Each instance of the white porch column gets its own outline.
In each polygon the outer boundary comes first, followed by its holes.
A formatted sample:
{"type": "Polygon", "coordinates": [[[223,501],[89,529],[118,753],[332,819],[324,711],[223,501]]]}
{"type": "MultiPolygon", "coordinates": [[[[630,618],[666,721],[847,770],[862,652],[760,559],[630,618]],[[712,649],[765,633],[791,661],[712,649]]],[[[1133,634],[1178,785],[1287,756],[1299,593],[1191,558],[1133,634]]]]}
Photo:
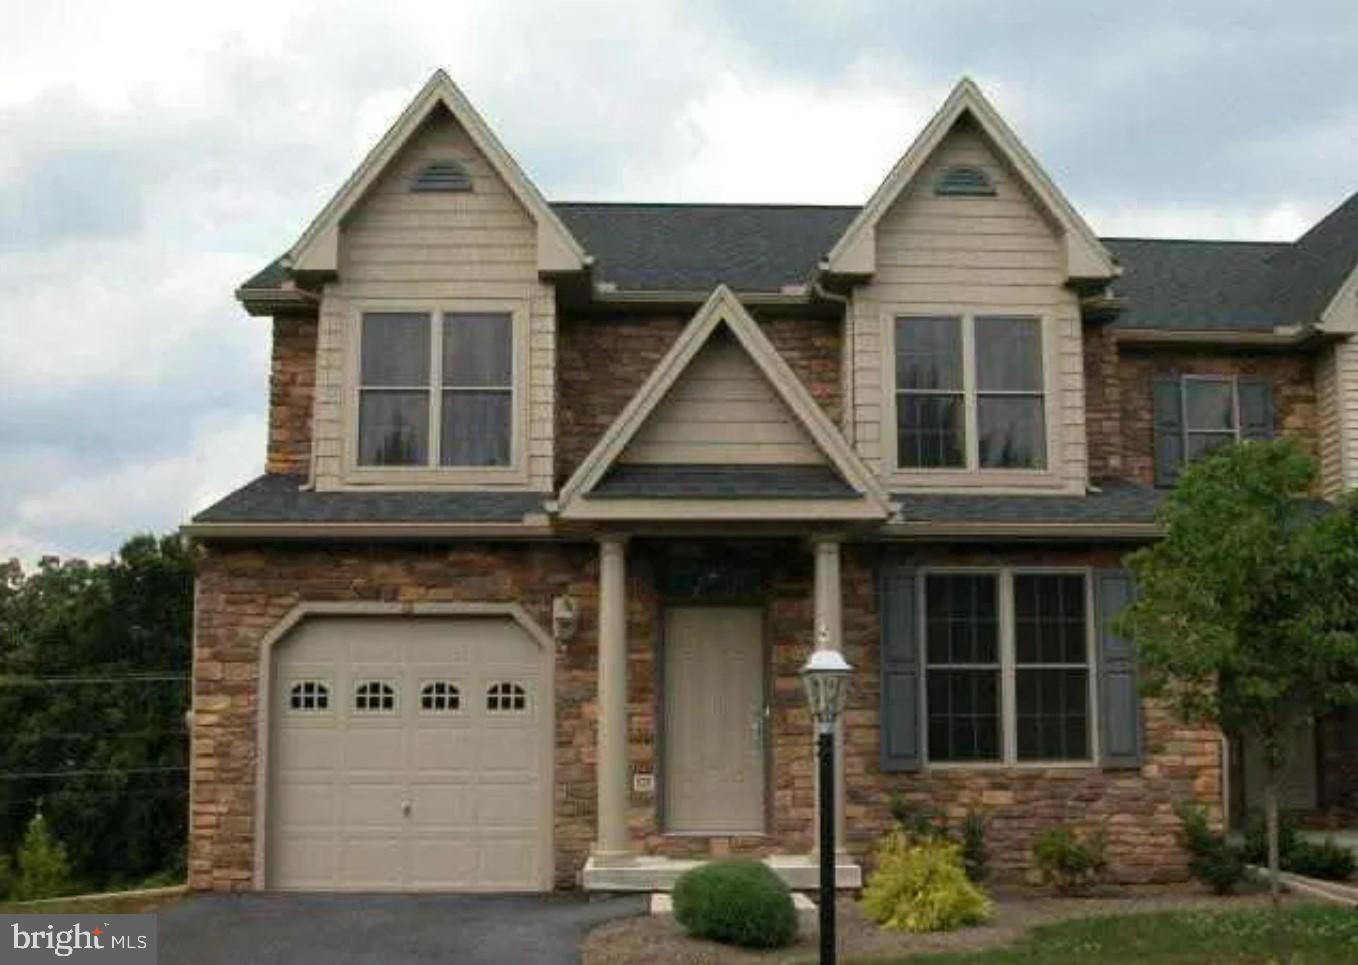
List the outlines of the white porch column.
{"type": "Polygon", "coordinates": [[[597,791],[597,833],[594,853],[596,857],[617,860],[629,851],[628,812],[628,756],[625,537],[610,535],[600,538],[598,649],[597,791]]]}
{"type": "MultiPolygon", "coordinates": [[[[841,562],[841,544],[838,537],[823,537],[814,539],[814,613],[813,646],[819,646],[822,635],[832,650],[843,653],[841,562]]],[[[842,719],[837,725],[835,736],[835,827],[836,854],[844,851],[845,819],[843,724],[842,719]]],[[[817,809],[819,809],[819,791],[817,790],[817,809]]]]}

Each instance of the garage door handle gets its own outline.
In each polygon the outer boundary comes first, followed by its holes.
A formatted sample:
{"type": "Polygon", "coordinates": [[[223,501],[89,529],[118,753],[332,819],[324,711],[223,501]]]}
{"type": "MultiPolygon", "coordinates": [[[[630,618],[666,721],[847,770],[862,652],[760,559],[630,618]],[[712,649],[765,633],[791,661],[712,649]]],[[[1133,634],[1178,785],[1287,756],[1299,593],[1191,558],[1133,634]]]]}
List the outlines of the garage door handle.
{"type": "Polygon", "coordinates": [[[401,801],[401,809],[404,816],[409,816],[412,810],[412,802],[407,799],[401,801]]]}

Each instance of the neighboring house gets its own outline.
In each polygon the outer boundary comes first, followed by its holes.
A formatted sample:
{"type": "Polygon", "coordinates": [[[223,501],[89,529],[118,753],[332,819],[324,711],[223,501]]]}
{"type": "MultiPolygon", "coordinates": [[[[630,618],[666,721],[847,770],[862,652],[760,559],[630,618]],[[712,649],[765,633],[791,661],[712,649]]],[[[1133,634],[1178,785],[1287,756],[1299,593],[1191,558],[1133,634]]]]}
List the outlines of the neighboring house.
{"type": "MultiPolygon", "coordinates": [[[[518,890],[663,887],[685,860],[734,853],[766,855],[796,883],[814,882],[814,735],[797,674],[820,635],[856,667],[840,744],[840,882],[853,885],[896,796],[953,817],[983,809],[999,873],[1024,875],[1034,835],[1057,821],[1108,827],[1112,873],[1124,882],[1182,878],[1174,805],[1191,798],[1220,810],[1227,793],[1221,739],[1137,698],[1135,649],[1108,629],[1131,590],[1122,557],[1157,534],[1154,509],[1187,460],[1235,439],[1291,434],[1322,459],[1328,493],[1358,484],[1358,196],[1292,244],[1098,239],[971,81],[962,81],[867,203],[860,207],[548,203],[448,78],[438,72],[291,249],[237,291],[248,312],[274,318],[267,473],[197,516],[185,530],[204,547],[197,589],[190,877],[195,888],[518,890]]],[[[1354,805],[1353,721],[1323,726],[1300,805],[1337,812],[1354,805]]],[[[1252,781],[1248,759],[1234,767],[1237,795],[1252,781]]]]}

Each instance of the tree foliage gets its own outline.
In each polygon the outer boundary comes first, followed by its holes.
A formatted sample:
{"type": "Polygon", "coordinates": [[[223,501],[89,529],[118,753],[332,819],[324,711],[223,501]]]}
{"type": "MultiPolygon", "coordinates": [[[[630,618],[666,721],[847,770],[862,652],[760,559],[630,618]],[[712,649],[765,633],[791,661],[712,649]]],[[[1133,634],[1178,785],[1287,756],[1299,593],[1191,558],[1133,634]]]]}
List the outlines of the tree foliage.
{"type": "Polygon", "coordinates": [[[16,859],[17,875],[12,886],[13,896],[17,901],[29,901],[61,896],[68,893],[71,886],[71,875],[66,849],[52,834],[40,809],[31,817],[16,859]]]}
{"type": "Polygon", "coordinates": [[[49,831],[64,847],[79,885],[100,888],[135,882],[182,864],[186,825],[188,671],[191,663],[192,563],[176,537],[134,537],[108,562],[47,558],[27,572],[16,561],[0,565],[0,734],[0,854],[14,854],[40,803],[49,831]]]}
{"type": "Polygon", "coordinates": [[[1272,800],[1276,826],[1276,778],[1296,728],[1328,708],[1358,702],[1358,504],[1350,500],[1331,508],[1313,497],[1318,476],[1315,462],[1292,441],[1244,443],[1226,448],[1189,468],[1161,512],[1166,531],[1163,540],[1132,555],[1129,563],[1136,577],[1137,597],[1120,618],[1120,630],[1138,641],[1144,692],[1167,699],[1186,719],[1213,723],[1234,739],[1251,736],[1264,750],[1266,797],[1272,800]]]}

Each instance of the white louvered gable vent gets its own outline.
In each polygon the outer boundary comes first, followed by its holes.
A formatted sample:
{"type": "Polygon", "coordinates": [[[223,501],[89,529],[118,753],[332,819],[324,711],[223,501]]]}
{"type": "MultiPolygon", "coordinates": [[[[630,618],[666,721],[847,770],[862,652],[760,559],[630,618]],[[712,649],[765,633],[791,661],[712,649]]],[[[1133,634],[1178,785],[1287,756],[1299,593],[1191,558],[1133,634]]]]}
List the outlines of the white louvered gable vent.
{"type": "Polygon", "coordinates": [[[421,170],[412,183],[411,190],[417,192],[468,192],[472,190],[472,180],[465,167],[458,160],[433,160],[421,170]]]}
{"type": "Polygon", "coordinates": [[[935,183],[935,194],[942,196],[992,196],[997,193],[988,175],[980,168],[968,165],[954,165],[944,170],[935,183]]]}

